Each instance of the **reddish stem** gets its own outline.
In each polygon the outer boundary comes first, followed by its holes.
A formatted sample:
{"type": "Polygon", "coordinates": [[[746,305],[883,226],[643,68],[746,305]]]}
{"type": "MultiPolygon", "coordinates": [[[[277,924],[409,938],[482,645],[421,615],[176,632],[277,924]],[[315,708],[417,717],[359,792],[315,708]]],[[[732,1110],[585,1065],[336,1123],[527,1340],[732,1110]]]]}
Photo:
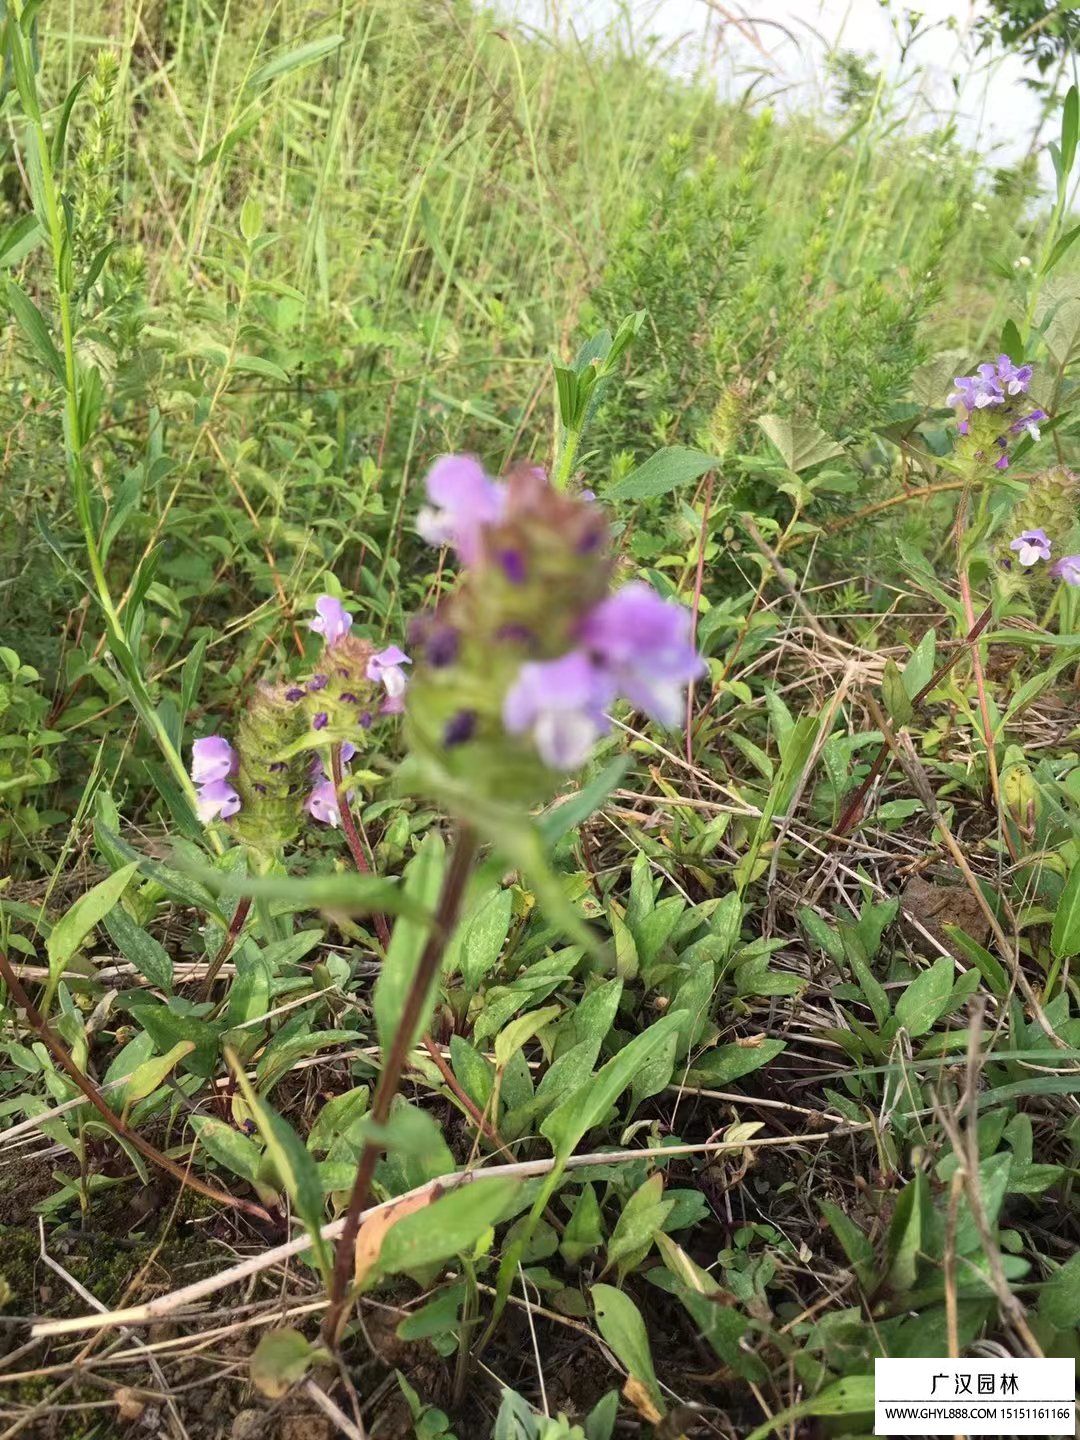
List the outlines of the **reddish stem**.
{"type": "Polygon", "coordinates": [[[239,899],[230,922],[225,938],[217,955],[211,963],[206,975],[200,1000],[206,1001],[211,998],[213,984],[223,964],[231,952],[241,932],[251,908],[252,900],[251,896],[244,896],[239,899]]]}
{"type": "Polygon", "coordinates": [[[264,1221],[272,1218],[262,1207],[219,1190],[191,1175],[185,1167],[171,1160],[123,1122],[108,1105],[92,1082],[77,1066],[61,1040],[31,1001],[5,955],[0,951],[0,974],[16,1004],[23,1009],[30,1024],[57,1062],[89,1102],[100,1114],[110,1129],[157,1167],[177,1179],[180,1183],[221,1204],[235,1208],[264,1221]]]}
{"type": "MultiPolygon", "coordinates": [[[[344,789],[344,775],[340,743],[331,746],[331,770],[342,822],[342,827],[357,871],[361,873],[372,873],[372,864],[365,849],[365,841],[361,837],[344,789]]],[[[385,916],[378,912],[373,917],[373,922],[384,953],[390,942],[390,929],[385,916]]]]}
{"type": "MultiPolygon", "coordinates": [[[[462,825],[445,874],[433,924],[411,982],[389,1051],[385,1056],[370,1112],[372,1125],[380,1132],[386,1125],[431,985],[438,973],[445,947],[454,927],[476,851],[474,832],[462,825]]],[[[382,1147],[380,1140],[368,1139],[363,1146],[336,1252],[323,1331],[327,1343],[336,1348],[347,1317],[350,1277],[355,1261],[355,1245],[371,1182],[382,1147]]]]}

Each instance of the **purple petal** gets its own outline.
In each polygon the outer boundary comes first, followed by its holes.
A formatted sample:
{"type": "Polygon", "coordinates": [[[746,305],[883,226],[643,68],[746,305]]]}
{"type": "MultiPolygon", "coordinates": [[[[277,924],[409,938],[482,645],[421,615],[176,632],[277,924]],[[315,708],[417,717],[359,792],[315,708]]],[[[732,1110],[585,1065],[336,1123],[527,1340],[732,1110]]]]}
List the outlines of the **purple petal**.
{"type": "Polygon", "coordinates": [[[236,790],[223,779],[217,779],[200,786],[197,793],[196,812],[201,823],[208,824],[215,818],[227,819],[238,812],[241,807],[240,797],[236,790]]]}
{"type": "Polygon", "coordinates": [[[353,624],[353,617],[335,597],[327,594],[319,597],[315,604],[317,618],[309,623],[309,628],[323,637],[328,647],[335,645],[347,634],[353,624]]]}
{"type": "Polygon", "coordinates": [[[333,782],[326,780],[316,785],[309,794],[304,807],[313,818],[321,823],[336,827],[342,822],[338,797],[333,782]]]}
{"type": "Polygon", "coordinates": [[[194,741],[192,747],[191,779],[197,785],[223,780],[236,771],[238,760],[237,755],[230,743],[223,736],[211,735],[194,741]]]}

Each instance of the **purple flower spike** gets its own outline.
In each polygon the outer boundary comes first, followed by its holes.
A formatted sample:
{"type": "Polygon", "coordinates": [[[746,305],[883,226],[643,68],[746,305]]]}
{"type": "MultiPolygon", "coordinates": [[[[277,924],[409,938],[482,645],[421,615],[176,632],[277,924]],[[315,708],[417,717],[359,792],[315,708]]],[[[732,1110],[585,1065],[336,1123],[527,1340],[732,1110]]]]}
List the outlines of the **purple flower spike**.
{"type": "Polygon", "coordinates": [[[1051,554],[1051,542],[1044,531],[1040,528],[1025,531],[1010,543],[1009,549],[1018,553],[1019,563],[1025,567],[1033,566],[1039,561],[1049,561],[1051,554]]]}
{"type": "Polygon", "coordinates": [[[401,666],[412,663],[409,657],[397,646],[391,646],[372,656],[366,668],[366,677],[376,683],[382,683],[390,700],[400,700],[407,686],[407,678],[401,666]]]}
{"type": "Polygon", "coordinates": [[[615,687],[610,677],[592,662],[583,651],[575,650],[555,661],[524,664],[503,701],[503,723],[510,734],[531,734],[541,759],[552,769],[571,770],[583,763],[596,739],[609,728],[605,710],[615,697],[615,687]]]}
{"type": "Polygon", "coordinates": [[[665,725],[674,725],[680,717],[684,685],[704,674],[706,669],[692,642],[690,614],[680,605],[664,601],[648,584],[634,581],[597,605],[586,620],[580,637],[597,662],[609,672],[618,691],[634,706],[665,725]]]}
{"type": "Polygon", "coordinates": [[[1080,586],[1080,555],[1071,555],[1060,558],[1051,568],[1051,574],[1071,586],[1080,586]]]}
{"type": "Polygon", "coordinates": [[[315,604],[317,618],[309,623],[309,629],[322,635],[328,648],[336,645],[349,631],[353,622],[352,616],[335,597],[326,594],[319,597],[315,604]]]}
{"type": "Polygon", "coordinates": [[[325,780],[314,786],[305,803],[304,808],[316,821],[337,828],[341,823],[341,813],[337,794],[332,780],[325,780]]]}
{"type": "Polygon", "coordinates": [[[192,747],[191,779],[196,786],[227,779],[237,768],[238,758],[231,744],[222,736],[212,735],[194,741],[192,747]]]}
{"type": "Polygon", "coordinates": [[[436,460],[428,475],[426,485],[429,504],[420,511],[416,524],[418,532],[425,541],[436,546],[453,545],[463,564],[473,564],[478,558],[481,534],[484,528],[500,519],[505,508],[505,489],[486,475],[480,463],[471,456],[449,455],[436,460]]]}
{"type": "Polygon", "coordinates": [[[196,810],[198,818],[202,824],[206,825],[216,818],[227,819],[238,812],[241,807],[240,797],[234,788],[223,779],[216,779],[200,786],[197,793],[196,810]]]}

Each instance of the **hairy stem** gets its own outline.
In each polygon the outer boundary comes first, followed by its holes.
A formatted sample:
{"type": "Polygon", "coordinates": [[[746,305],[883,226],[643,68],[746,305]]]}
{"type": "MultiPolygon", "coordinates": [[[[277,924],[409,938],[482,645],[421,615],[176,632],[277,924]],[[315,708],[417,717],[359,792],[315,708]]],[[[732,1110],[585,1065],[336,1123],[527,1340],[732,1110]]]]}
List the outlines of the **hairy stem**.
{"type": "MultiPolygon", "coordinates": [[[[476,837],[469,827],[460,827],[444,878],[431,932],[424,946],[389,1050],[385,1057],[371,1108],[371,1123],[380,1130],[386,1125],[398,1089],[415,1032],[422,1019],[425,1003],[455,924],[477,848],[476,837]]],[[[368,1139],[363,1146],[336,1252],[327,1313],[323,1323],[323,1335],[329,1346],[338,1347],[348,1312],[350,1276],[353,1267],[356,1241],[374,1170],[382,1148],[380,1140],[368,1139]]]]}

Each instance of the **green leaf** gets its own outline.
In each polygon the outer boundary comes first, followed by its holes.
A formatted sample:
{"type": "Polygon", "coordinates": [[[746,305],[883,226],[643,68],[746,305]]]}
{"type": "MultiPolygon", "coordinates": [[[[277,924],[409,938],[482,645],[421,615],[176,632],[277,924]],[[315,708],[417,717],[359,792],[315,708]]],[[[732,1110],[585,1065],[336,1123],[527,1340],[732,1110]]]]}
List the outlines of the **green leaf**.
{"type": "Polygon", "coordinates": [[[294,1328],[288,1327],[263,1333],[251,1357],[250,1372],[252,1384],[264,1395],[273,1400],[281,1399],[296,1382],[300,1380],[323,1353],[294,1328]]]}
{"type": "Polygon", "coordinates": [[[1067,959],[1080,953],[1080,865],[1076,865],[1071,871],[1059,901],[1051,934],[1051,951],[1057,959],[1067,959]]]}
{"type": "Polygon", "coordinates": [[[831,1384],[814,1396],[773,1415],[763,1424],[750,1433],[746,1440],[765,1440],[779,1430],[788,1428],[792,1422],[806,1416],[831,1416],[873,1412],[875,1401],[875,1382],[873,1376],[850,1376],[831,1384]]]}
{"type": "Polygon", "coordinates": [[[569,1221],[564,1230],[559,1247],[561,1254],[568,1264],[577,1265],[588,1254],[598,1248],[603,1242],[603,1225],[601,1209],[593,1185],[585,1184],[579,1194],[569,1221]]]}
{"type": "Polygon", "coordinates": [[[53,341],[46,323],[39,309],[15,281],[7,280],[5,290],[8,305],[18,325],[40,361],[61,385],[67,385],[63,360],[53,341]]]}
{"type": "Polygon", "coordinates": [[[78,899],[54,927],[47,941],[50,978],[50,984],[55,986],[69,962],[85,939],[114,907],[138,869],[138,862],[133,861],[110,875],[78,899]]]}
{"type": "Polygon", "coordinates": [[[607,1267],[621,1263],[620,1274],[633,1269],[644,1259],[652,1245],[654,1232],[663,1230],[665,1222],[674,1206],[674,1200],[664,1198],[663,1176],[657,1171],[645,1181],[627,1200],[618,1218],[607,1247],[607,1267]]]}
{"type": "Polygon", "coordinates": [[[646,1328],[640,1312],[631,1298],[622,1291],[605,1284],[597,1284],[590,1287],[598,1327],[604,1339],[632,1377],[644,1386],[658,1411],[666,1413],[653,1363],[646,1328]]]}
{"type": "Polygon", "coordinates": [[[429,1205],[405,1215],[387,1230],[380,1249],[377,1269],[382,1275],[410,1271],[439,1263],[472,1249],[509,1209],[521,1183],[517,1178],[507,1177],[473,1182],[455,1188],[429,1205]]]}
{"type": "Polygon", "coordinates": [[[51,151],[52,170],[57,171],[62,167],[65,141],[72,111],[80,92],[90,77],[90,72],[86,71],[72,86],[65,98],[52,140],[51,151]]]}
{"type": "Polygon", "coordinates": [[[944,924],[943,928],[953,948],[976,967],[993,993],[1003,999],[1009,992],[1009,979],[1004,969],[999,962],[990,952],[973,940],[956,925],[944,924]]]}
{"type": "Polygon", "coordinates": [[[344,35],[334,34],[310,41],[269,61],[253,73],[246,84],[249,90],[257,89],[284,75],[317,62],[340,47],[344,41],[344,35]]]}
{"type": "Polygon", "coordinates": [[[758,417],[757,423],[791,471],[799,473],[829,459],[842,457],[845,453],[842,446],[830,439],[824,431],[812,421],[769,415],[758,417]]]}
{"type": "Polygon", "coordinates": [[[898,729],[908,725],[913,717],[914,711],[908,691],[896,662],[890,658],[886,660],[884,671],[882,688],[886,708],[894,728],[898,729]]]}
{"type": "Polygon", "coordinates": [[[222,1165],[233,1174],[251,1183],[256,1182],[264,1153],[256,1143],[229,1123],[207,1115],[192,1115],[191,1124],[201,1145],[213,1160],[222,1165]]]}
{"type": "Polygon", "coordinates": [[[786,1048],[786,1041],[767,1038],[754,1047],[735,1044],[726,1044],[706,1053],[695,1060],[687,1078],[687,1083],[705,1088],[727,1085],[766,1065],[786,1048]]]}
{"type": "Polygon", "coordinates": [[[866,1289],[872,1289],[874,1281],[874,1248],[868,1237],[847,1215],[838,1205],[830,1201],[821,1201],[820,1206],[822,1215],[840,1242],[860,1284],[866,1289]]]}
{"type": "Polygon", "coordinates": [[[852,925],[845,923],[840,925],[839,931],[845,954],[861,990],[880,1028],[890,1016],[891,1008],[886,992],[871,971],[864,944],[852,925]]]}
{"type": "Polygon", "coordinates": [[[27,212],[0,232],[0,265],[15,266],[42,240],[43,234],[38,218],[33,212],[27,212]]]}
{"type": "Polygon", "coordinates": [[[894,1013],[898,1023],[904,1027],[913,1039],[928,1032],[947,1008],[953,985],[954,971],[953,960],[943,955],[929,969],[922,972],[910,983],[897,1002],[894,1013]]]}
{"type": "Polygon", "coordinates": [[[195,1049],[194,1041],[180,1041],[162,1056],[148,1059],[134,1069],[128,1078],[122,1092],[122,1103],[126,1107],[154,1093],[179,1062],[195,1049]]]}
{"type": "MultiPolygon", "coordinates": [[[[391,1043],[430,931],[430,926],[403,915],[395,925],[386,957],[376,982],[374,993],[374,1010],[380,1043],[385,1053],[391,1043]]],[[[404,893],[423,915],[431,914],[437,902],[445,861],[445,848],[441,839],[435,832],[430,832],[405,870],[404,893]]],[[[437,979],[436,975],[418,1018],[416,1036],[426,1029],[430,1004],[437,979]]]]}
{"type": "Polygon", "coordinates": [[[173,967],[171,959],[160,942],[143,929],[135,924],[118,903],[104,917],[105,928],[122,955],[154,986],[171,992],[173,984],[173,967]]]}
{"type": "Polygon", "coordinates": [[[1011,318],[1004,323],[1000,339],[1000,350],[1008,355],[1011,361],[1018,366],[1022,364],[1024,359],[1024,344],[1017,326],[1011,318]]]}
{"type": "Polygon", "coordinates": [[[1075,84],[1070,87],[1063,105],[1060,153],[1061,155],[1061,172],[1063,181],[1067,178],[1073,166],[1077,149],[1078,131],[1080,131],[1080,94],[1075,84]]]}
{"type": "Polygon", "coordinates": [[[1044,276],[1050,273],[1071,247],[1080,234],[1080,224],[1071,229],[1058,239],[1042,270],[1044,276]]]}
{"type": "Polygon", "coordinates": [[[444,973],[460,972],[464,988],[468,995],[474,994],[483,980],[494,970],[507,938],[512,920],[513,898],[511,891],[498,887],[484,895],[459,924],[447,949],[443,964],[444,973]]]}
{"type": "Polygon", "coordinates": [[[331,1260],[329,1251],[321,1232],[324,1210],[322,1185],[316,1162],[286,1121],[274,1112],[267,1103],[258,1097],[235,1053],[227,1049],[226,1057],[266,1147],[266,1151],[296,1211],[308,1231],[316,1261],[324,1277],[329,1277],[331,1260]]]}
{"type": "Polygon", "coordinates": [[[641,500],[666,494],[680,486],[693,482],[720,463],[719,458],[685,446],[673,446],[660,450],[605,492],[607,500],[641,500]]]}
{"type": "Polygon", "coordinates": [[[600,809],[607,797],[623,779],[631,764],[630,756],[619,756],[611,762],[580,790],[542,815],[538,822],[538,828],[545,843],[551,848],[563,836],[581,825],[600,809]]]}
{"type": "Polygon", "coordinates": [[[495,1061],[498,1069],[505,1069],[511,1059],[524,1045],[562,1013],[562,1006],[557,1004],[535,1011],[529,1012],[515,1019],[499,1033],[495,1040],[494,1049],[495,1061]]]}
{"type": "Polygon", "coordinates": [[[684,1021],[683,1015],[667,1015],[632,1040],[594,1075],[564,1100],[544,1121],[540,1130],[549,1141],[560,1160],[569,1156],[581,1138],[602,1119],[621,1093],[632,1081],[638,1070],[684,1021]]]}
{"type": "Polygon", "coordinates": [[[286,385],[290,384],[290,376],[282,367],[262,357],[248,354],[240,354],[233,357],[229,367],[232,372],[248,373],[286,385]]]}
{"type": "Polygon", "coordinates": [[[1039,1317],[1060,1330],[1071,1330],[1080,1325],[1080,1254],[1074,1254],[1054,1274],[1041,1291],[1038,1308],[1039,1317]]]}

